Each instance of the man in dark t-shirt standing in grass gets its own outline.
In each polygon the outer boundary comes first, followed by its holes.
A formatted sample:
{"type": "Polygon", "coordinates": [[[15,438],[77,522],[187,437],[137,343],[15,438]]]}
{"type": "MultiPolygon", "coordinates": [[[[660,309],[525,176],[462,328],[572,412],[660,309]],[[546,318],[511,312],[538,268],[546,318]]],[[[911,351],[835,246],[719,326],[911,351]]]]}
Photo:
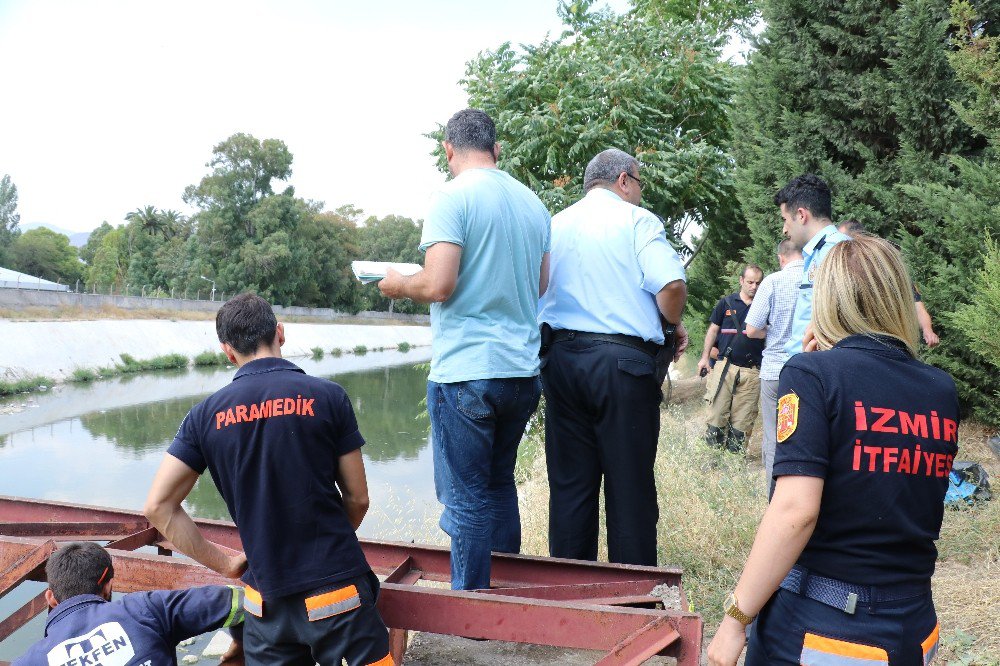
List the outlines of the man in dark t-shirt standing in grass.
{"type": "Polygon", "coordinates": [[[719,357],[711,371],[707,384],[706,398],[709,408],[705,441],[711,446],[735,452],[743,452],[757,415],[757,405],[759,397],[759,373],[764,345],[764,340],[752,340],[745,335],[745,323],[747,313],[763,277],[763,270],[755,265],[747,265],[739,278],[740,291],[723,297],[714,308],[706,334],[702,356],[698,364],[699,375],[708,370],[710,349],[716,345],[719,350],[719,357]]]}
{"type": "Polygon", "coordinates": [[[253,294],[241,294],[226,302],[217,314],[216,329],[224,353],[239,368],[232,383],[193,407],[186,416],[155,477],[145,506],[146,517],[178,550],[224,576],[241,577],[246,586],[244,647],[248,664],[340,664],[345,657],[350,664],[391,666],[387,631],[375,608],[379,583],[367,563],[355,533],[368,508],[367,483],[360,447],[364,444],[347,392],[333,382],[308,376],[300,368],[280,357],[285,334],[268,303],[253,294]],[[208,468],[237,526],[246,555],[228,556],[206,539],[181,505],[204,470],[208,468]]]}

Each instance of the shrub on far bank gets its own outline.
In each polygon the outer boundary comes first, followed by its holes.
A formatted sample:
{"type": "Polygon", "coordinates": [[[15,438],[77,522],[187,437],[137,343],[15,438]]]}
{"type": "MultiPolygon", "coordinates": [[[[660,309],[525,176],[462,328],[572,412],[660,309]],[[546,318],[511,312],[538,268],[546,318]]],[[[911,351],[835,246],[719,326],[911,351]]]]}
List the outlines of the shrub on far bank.
{"type": "Polygon", "coordinates": [[[397,349],[399,352],[406,353],[412,349],[412,345],[408,342],[404,341],[397,344],[397,349]]]}
{"type": "Polygon", "coordinates": [[[221,352],[217,352],[205,351],[195,356],[193,360],[195,366],[200,367],[225,366],[230,364],[229,360],[225,353],[221,352]]]}
{"type": "Polygon", "coordinates": [[[73,371],[69,379],[70,382],[87,383],[92,382],[100,378],[101,376],[98,371],[87,368],[79,368],[73,371]]]}
{"type": "Polygon", "coordinates": [[[5,396],[42,390],[46,390],[54,384],[55,380],[51,378],[42,376],[31,376],[23,379],[11,381],[0,381],[0,396],[5,396]]]}
{"type": "Polygon", "coordinates": [[[354,347],[353,352],[356,355],[364,355],[369,351],[365,345],[358,345],[354,347]]]}
{"type": "Polygon", "coordinates": [[[321,360],[324,356],[324,351],[321,347],[317,346],[311,349],[312,355],[312,360],[321,360]]]}
{"type": "Polygon", "coordinates": [[[339,348],[333,348],[330,352],[331,356],[335,357],[339,357],[343,354],[343,350],[339,348]]]}
{"type": "Polygon", "coordinates": [[[128,354],[120,354],[121,362],[118,366],[119,371],[123,374],[130,374],[145,371],[184,368],[188,365],[188,358],[180,354],[169,354],[155,357],[151,359],[140,361],[128,354]]]}

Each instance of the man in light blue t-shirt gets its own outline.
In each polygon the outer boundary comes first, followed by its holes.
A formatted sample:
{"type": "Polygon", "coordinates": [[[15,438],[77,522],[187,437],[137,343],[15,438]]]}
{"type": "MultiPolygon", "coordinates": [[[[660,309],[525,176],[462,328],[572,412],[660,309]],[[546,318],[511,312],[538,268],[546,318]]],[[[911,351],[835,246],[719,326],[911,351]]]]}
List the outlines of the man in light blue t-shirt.
{"type": "Polygon", "coordinates": [[[528,188],[495,166],[500,150],[492,120],[481,110],[467,109],[456,113],[447,123],[443,145],[453,178],[436,194],[424,224],[420,247],[426,254],[424,270],[407,278],[392,270],[378,285],[385,296],[431,303],[433,350],[427,397],[430,418],[437,497],[445,507],[439,524],[451,537],[452,589],[482,589],[490,585],[490,552],[520,552],[521,531],[513,471],[519,442],[540,398],[539,353],[540,337],[536,321],[537,302],[547,285],[551,217],[542,203],[528,188]]]}
{"type": "Polygon", "coordinates": [[[815,272],[826,255],[835,244],[850,239],[834,226],[831,220],[832,212],[831,192],[827,183],[814,174],[805,174],[793,179],[775,195],[774,202],[780,209],[783,222],[783,233],[797,247],[801,247],[804,261],[802,277],[794,310],[790,335],[785,345],[785,352],[790,356],[803,352],[804,339],[808,332],[811,338],[810,322],[812,315],[812,289],[815,272]]]}

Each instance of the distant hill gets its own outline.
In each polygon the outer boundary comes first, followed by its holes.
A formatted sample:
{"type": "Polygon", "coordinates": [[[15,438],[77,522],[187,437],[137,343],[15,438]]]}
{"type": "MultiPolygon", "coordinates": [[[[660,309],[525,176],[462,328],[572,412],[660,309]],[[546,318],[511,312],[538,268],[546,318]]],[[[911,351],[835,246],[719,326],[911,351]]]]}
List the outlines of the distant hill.
{"type": "Polygon", "coordinates": [[[86,244],[91,232],[75,232],[61,228],[51,224],[45,223],[29,223],[20,225],[19,226],[22,231],[26,231],[42,227],[46,228],[57,233],[62,234],[68,237],[71,245],[75,247],[81,247],[86,244]]]}

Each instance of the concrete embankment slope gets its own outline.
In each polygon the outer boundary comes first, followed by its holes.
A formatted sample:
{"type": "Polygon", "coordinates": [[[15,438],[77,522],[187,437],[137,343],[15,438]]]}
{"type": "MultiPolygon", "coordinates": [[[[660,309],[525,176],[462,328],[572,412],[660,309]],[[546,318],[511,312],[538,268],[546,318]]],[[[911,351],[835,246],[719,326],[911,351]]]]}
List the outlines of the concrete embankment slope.
{"type": "MultiPolygon", "coordinates": [[[[107,367],[119,362],[121,354],[128,354],[139,360],[170,354],[181,354],[189,358],[206,351],[219,352],[219,347],[213,321],[125,320],[67,321],[20,321],[0,320],[0,378],[9,380],[35,375],[64,379],[78,369],[107,367]]],[[[361,344],[370,349],[384,347],[395,348],[401,341],[417,347],[431,345],[431,332],[428,326],[386,325],[382,326],[326,324],[287,323],[283,355],[290,357],[311,355],[311,348],[318,347],[328,354],[334,348],[348,351],[361,344]]]]}

